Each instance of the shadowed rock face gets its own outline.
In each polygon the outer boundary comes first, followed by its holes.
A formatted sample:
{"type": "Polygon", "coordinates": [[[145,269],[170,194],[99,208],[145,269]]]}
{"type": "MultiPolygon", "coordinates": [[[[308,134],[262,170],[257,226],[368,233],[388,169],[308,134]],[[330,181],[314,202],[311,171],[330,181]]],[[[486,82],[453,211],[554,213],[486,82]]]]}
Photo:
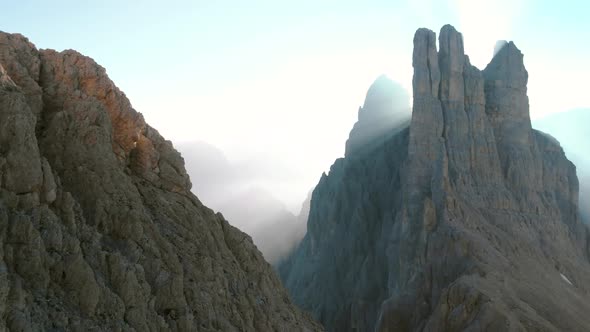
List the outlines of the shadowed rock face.
{"type": "Polygon", "coordinates": [[[448,25],[442,28],[437,52],[435,33],[426,29],[419,29],[414,36],[413,110],[410,126],[374,146],[362,156],[336,160],[328,175],[324,175],[313,192],[307,234],[298,248],[279,268],[282,278],[297,304],[310,311],[330,331],[458,331],[467,330],[508,331],[590,331],[590,231],[581,223],[578,211],[578,182],[574,165],[568,161],[556,140],[531,128],[526,90],[527,75],[522,54],[512,42],[504,44],[483,72],[473,67],[464,53],[462,35],[448,25]]]}
{"type": "Polygon", "coordinates": [[[538,119],[533,122],[533,127],[543,131],[558,139],[567,156],[576,166],[577,175],[580,183],[579,206],[583,219],[586,223],[590,222],[590,140],[587,139],[588,125],[590,121],[590,109],[575,109],[573,110],[551,114],[544,118],[538,119]]]}
{"type": "Polygon", "coordinates": [[[385,76],[380,76],[371,86],[368,91],[366,97],[363,107],[359,107],[358,119],[350,133],[349,138],[346,143],[345,156],[349,156],[363,154],[365,150],[369,150],[372,145],[381,142],[398,129],[399,125],[409,121],[410,112],[409,97],[407,93],[402,86],[394,82],[385,76]]]}
{"type": "Polygon", "coordinates": [[[250,237],[231,226],[219,214],[215,214],[190,193],[191,186],[181,155],[132,108],[124,94],[110,80],[103,69],[91,59],[73,51],[37,50],[24,36],[0,33],[0,330],[23,331],[63,330],[208,331],[319,331],[319,326],[293,306],[275,273],[252,243],[250,237]]]}

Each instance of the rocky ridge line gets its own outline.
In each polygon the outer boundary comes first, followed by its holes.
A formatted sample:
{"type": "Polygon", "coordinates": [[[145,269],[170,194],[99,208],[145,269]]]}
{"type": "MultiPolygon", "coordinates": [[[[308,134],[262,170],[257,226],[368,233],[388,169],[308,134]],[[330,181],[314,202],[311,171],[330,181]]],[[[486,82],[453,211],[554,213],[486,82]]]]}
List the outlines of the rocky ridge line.
{"type": "Polygon", "coordinates": [[[309,311],[330,331],[460,331],[477,330],[500,331],[584,331],[590,329],[590,232],[581,222],[578,210],[578,182],[574,165],[568,161],[558,143],[547,135],[531,128],[526,87],[528,76],[521,53],[512,42],[504,44],[483,72],[472,66],[464,52],[462,35],[447,24],[440,30],[438,51],[435,32],[419,28],[414,37],[413,68],[413,106],[411,124],[385,141],[365,146],[363,157],[336,159],[328,175],[324,175],[313,192],[307,234],[298,248],[280,268],[281,275],[295,302],[309,311]]]}
{"type": "Polygon", "coordinates": [[[314,331],[322,328],[294,306],[271,267],[262,257],[248,236],[227,223],[222,216],[203,206],[189,190],[191,186],[181,155],[132,108],[130,102],[93,60],[74,51],[37,50],[23,35],[0,33],[0,330],[20,331],[91,330],[136,331],[170,330],[181,331],[314,331]]]}

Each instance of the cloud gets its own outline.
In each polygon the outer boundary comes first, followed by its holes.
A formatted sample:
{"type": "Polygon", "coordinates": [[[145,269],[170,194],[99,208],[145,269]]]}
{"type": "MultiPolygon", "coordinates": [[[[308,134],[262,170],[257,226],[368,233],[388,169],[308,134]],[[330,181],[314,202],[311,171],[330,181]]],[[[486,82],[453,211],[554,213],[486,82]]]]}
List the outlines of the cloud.
{"type": "Polygon", "coordinates": [[[512,26],[518,19],[525,7],[526,1],[522,0],[497,0],[493,1],[483,0],[454,0],[452,3],[459,18],[459,23],[458,30],[462,32],[465,39],[464,43],[466,52],[470,57],[471,62],[479,68],[483,68],[488,64],[492,57],[493,53],[493,47],[498,40],[511,39],[512,35],[512,26]]]}
{"type": "MultiPolygon", "coordinates": [[[[248,159],[236,162],[229,160],[225,154],[218,148],[206,142],[198,141],[197,142],[177,144],[177,148],[185,160],[185,166],[193,184],[192,190],[203,203],[214,210],[221,212],[230,223],[250,235],[257,246],[269,263],[274,263],[291,251],[305,234],[308,210],[303,209],[303,214],[295,215],[286,208],[284,203],[279,200],[268,190],[262,187],[261,183],[272,188],[280,187],[286,180],[290,180],[288,166],[275,162],[270,161],[260,156],[253,156],[248,159]]],[[[300,201],[297,208],[301,207],[300,201]]]]}

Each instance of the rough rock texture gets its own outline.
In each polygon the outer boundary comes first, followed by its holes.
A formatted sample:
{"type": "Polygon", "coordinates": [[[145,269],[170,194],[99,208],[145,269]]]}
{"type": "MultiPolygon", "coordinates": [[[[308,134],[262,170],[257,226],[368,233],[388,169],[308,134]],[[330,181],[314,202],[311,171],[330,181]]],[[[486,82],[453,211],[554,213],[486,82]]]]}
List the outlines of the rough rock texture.
{"type": "Polygon", "coordinates": [[[587,331],[590,326],[590,231],[581,223],[578,211],[578,181],[574,164],[568,161],[556,140],[531,128],[526,90],[527,77],[522,54],[513,43],[505,43],[483,72],[472,66],[464,53],[462,35],[449,25],[442,27],[437,53],[435,32],[419,29],[414,36],[413,112],[410,126],[367,149],[362,157],[337,159],[327,175],[323,176],[313,193],[307,234],[298,248],[278,269],[295,302],[311,312],[330,331],[587,331]]]}
{"type": "Polygon", "coordinates": [[[72,51],[37,50],[24,36],[0,33],[0,331],[82,331],[99,330],[122,331],[313,331],[321,327],[292,305],[278,278],[247,236],[206,207],[189,191],[191,186],[182,158],[173,147],[134,110],[125,96],[108,78],[104,70],[91,59],[72,51]]]}

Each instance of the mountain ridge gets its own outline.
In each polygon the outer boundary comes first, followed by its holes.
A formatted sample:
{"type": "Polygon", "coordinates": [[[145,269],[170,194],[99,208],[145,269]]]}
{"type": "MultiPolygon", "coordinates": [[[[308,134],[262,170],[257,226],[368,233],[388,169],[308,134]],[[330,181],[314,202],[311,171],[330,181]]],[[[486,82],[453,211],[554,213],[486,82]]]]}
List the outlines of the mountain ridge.
{"type": "Polygon", "coordinates": [[[323,175],[313,193],[307,234],[297,249],[278,269],[296,304],[306,309],[330,331],[457,331],[461,330],[544,331],[568,330],[579,331],[590,329],[590,320],[585,313],[590,310],[590,230],[580,222],[578,203],[579,185],[574,166],[553,139],[531,127],[526,87],[528,76],[520,50],[511,42],[503,43],[483,72],[472,66],[464,52],[462,35],[449,25],[442,27],[437,51],[435,32],[419,28],[414,36],[413,69],[413,106],[410,126],[369,146],[366,154],[336,160],[327,175],[323,175]]]}
{"type": "Polygon", "coordinates": [[[0,33],[0,281],[0,328],[14,331],[99,330],[255,331],[264,330],[316,331],[322,328],[293,305],[275,273],[256,248],[248,235],[231,226],[223,217],[206,207],[190,192],[191,184],[179,153],[133,109],[129,101],[107,76],[105,70],[90,58],[73,51],[38,50],[23,36],[0,33]]]}

